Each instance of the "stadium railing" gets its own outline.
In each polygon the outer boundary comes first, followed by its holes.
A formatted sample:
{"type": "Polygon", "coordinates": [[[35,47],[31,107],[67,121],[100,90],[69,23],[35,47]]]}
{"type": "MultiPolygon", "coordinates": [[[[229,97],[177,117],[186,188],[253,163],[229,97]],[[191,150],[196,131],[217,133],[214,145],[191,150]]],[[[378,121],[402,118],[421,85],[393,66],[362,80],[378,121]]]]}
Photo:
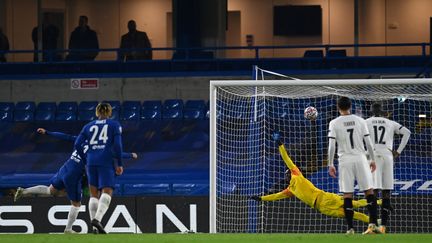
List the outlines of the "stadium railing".
{"type": "MultiPolygon", "coordinates": [[[[422,72],[423,68],[431,65],[428,52],[431,43],[392,43],[388,44],[354,44],[320,45],[295,45],[273,46],[241,46],[207,47],[175,48],[168,47],[152,48],[153,53],[160,52],[164,53],[160,59],[148,60],[121,61],[117,57],[117,52],[138,51],[149,50],[149,48],[139,49],[123,49],[113,48],[78,50],[73,52],[99,52],[99,58],[94,61],[70,61],[59,59],[55,59],[32,63],[33,52],[43,53],[48,51],[20,50],[0,51],[8,56],[16,56],[25,54],[29,58],[15,58],[19,60],[28,60],[26,61],[14,61],[0,64],[1,78],[10,78],[15,76],[44,75],[64,76],[82,74],[99,74],[107,76],[114,74],[121,74],[125,76],[147,75],[152,76],[166,76],[177,75],[181,72],[186,73],[195,72],[215,75],[225,71],[229,74],[249,74],[251,65],[261,65],[273,70],[295,70],[299,73],[333,73],[342,70],[354,70],[358,73],[368,73],[376,69],[403,68],[412,68],[414,72],[422,72]],[[353,56],[349,55],[345,57],[332,56],[333,50],[361,50],[366,50],[370,48],[389,48],[393,51],[402,50],[409,48],[413,50],[411,55],[399,55],[353,56]],[[322,58],[318,58],[322,65],[305,65],[304,61],[310,57],[297,56],[290,54],[280,54],[284,51],[292,50],[296,51],[321,50],[325,54],[322,58]],[[226,52],[247,50],[253,53],[247,57],[227,57],[226,52]],[[269,55],[269,50],[279,55],[269,55]],[[335,66],[334,62],[343,64],[335,66]]],[[[65,56],[70,50],[66,49],[51,50],[59,56],[65,56]]]]}

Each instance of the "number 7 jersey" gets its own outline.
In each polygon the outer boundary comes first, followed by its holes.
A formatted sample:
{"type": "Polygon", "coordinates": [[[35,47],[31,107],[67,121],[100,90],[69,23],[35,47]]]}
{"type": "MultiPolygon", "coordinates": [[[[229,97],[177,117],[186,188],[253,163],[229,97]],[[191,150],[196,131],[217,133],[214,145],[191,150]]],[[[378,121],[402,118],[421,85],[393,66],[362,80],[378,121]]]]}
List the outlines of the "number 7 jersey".
{"type": "Polygon", "coordinates": [[[122,147],[121,136],[122,130],[119,122],[109,119],[104,120],[97,120],[90,122],[84,126],[82,130],[75,143],[75,147],[76,147],[83,143],[88,143],[87,160],[87,166],[100,166],[113,167],[113,157],[117,159],[118,163],[118,166],[122,166],[121,157],[122,151],[122,147]]]}
{"type": "Polygon", "coordinates": [[[364,138],[369,136],[369,133],[366,122],[363,118],[350,114],[352,115],[343,115],[336,118],[331,121],[329,125],[329,130],[328,137],[332,139],[336,139],[338,150],[338,156],[343,158],[343,155],[364,155],[366,152],[364,144],[364,138]]]}

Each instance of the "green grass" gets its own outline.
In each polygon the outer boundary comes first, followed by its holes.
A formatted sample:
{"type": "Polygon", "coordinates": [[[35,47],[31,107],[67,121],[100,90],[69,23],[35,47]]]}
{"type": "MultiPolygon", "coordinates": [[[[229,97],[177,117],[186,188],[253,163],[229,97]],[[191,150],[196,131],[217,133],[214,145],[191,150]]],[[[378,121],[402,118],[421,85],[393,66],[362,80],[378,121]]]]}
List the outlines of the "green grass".
{"type": "Polygon", "coordinates": [[[355,243],[360,242],[375,243],[387,243],[432,242],[432,234],[397,234],[375,235],[368,235],[364,236],[360,234],[348,236],[341,234],[123,234],[91,235],[93,234],[81,235],[44,234],[22,235],[4,234],[6,235],[0,235],[0,243],[18,242],[23,243],[101,243],[133,243],[137,242],[142,243],[148,242],[163,243],[244,243],[298,243],[355,243]]]}

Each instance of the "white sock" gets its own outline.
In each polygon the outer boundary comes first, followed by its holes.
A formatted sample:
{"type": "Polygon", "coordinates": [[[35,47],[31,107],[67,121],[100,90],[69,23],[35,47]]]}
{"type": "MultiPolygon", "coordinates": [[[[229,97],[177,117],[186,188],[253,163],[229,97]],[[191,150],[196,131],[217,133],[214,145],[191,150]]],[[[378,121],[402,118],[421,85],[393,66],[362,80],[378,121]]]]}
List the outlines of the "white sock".
{"type": "Polygon", "coordinates": [[[69,209],[67,224],[65,230],[72,230],[73,223],[74,223],[78,215],[80,208],[80,207],[71,206],[70,211],[69,209]]]}
{"type": "Polygon", "coordinates": [[[90,220],[93,220],[95,217],[98,206],[98,202],[99,202],[98,198],[94,197],[90,197],[88,206],[90,218],[90,220]]]}
{"type": "Polygon", "coordinates": [[[105,193],[103,193],[100,198],[99,200],[98,207],[96,212],[95,219],[101,222],[102,219],[107,210],[108,210],[111,199],[111,197],[109,194],[105,193]]]}
{"type": "Polygon", "coordinates": [[[23,191],[23,195],[33,194],[38,195],[49,195],[51,194],[50,189],[48,186],[40,185],[38,186],[31,187],[29,188],[25,188],[23,191]]]}

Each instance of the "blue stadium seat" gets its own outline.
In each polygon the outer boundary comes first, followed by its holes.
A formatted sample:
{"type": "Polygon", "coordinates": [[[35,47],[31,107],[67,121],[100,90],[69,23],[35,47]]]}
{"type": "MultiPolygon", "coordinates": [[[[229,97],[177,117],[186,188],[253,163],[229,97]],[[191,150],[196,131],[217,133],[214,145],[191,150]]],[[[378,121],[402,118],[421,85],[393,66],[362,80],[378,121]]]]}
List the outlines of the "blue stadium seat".
{"type": "Polygon", "coordinates": [[[33,121],[34,119],[34,112],[30,110],[16,110],[14,113],[14,121],[18,122],[22,122],[33,121]]]}
{"type": "Polygon", "coordinates": [[[120,119],[123,120],[139,120],[140,118],[140,112],[137,110],[127,110],[123,109],[121,113],[120,119]]]}
{"type": "Polygon", "coordinates": [[[179,99],[169,99],[164,101],[164,110],[173,109],[183,109],[183,100],[179,99]]]}
{"type": "Polygon", "coordinates": [[[119,120],[120,119],[120,115],[119,108],[118,108],[114,110],[113,108],[111,119],[115,120],[119,120]]]}
{"type": "Polygon", "coordinates": [[[75,102],[60,102],[57,108],[60,111],[72,111],[76,112],[77,108],[78,108],[78,104],[75,102]]]}
{"type": "Polygon", "coordinates": [[[187,120],[193,120],[200,119],[204,119],[205,116],[204,111],[203,109],[198,109],[188,108],[190,109],[185,109],[183,112],[183,118],[187,120]]]}
{"type": "Polygon", "coordinates": [[[79,104],[78,109],[80,111],[93,111],[95,110],[97,105],[98,105],[98,102],[96,101],[84,101],[79,104]]]}
{"type": "Polygon", "coordinates": [[[12,112],[14,109],[14,103],[10,102],[0,102],[0,111],[7,111],[12,112]]]}
{"type": "Polygon", "coordinates": [[[15,106],[15,110],[18,111],[16,110],[23,111],[32,111],[32,112],[34,111],[36,106],[34,102],[29,101],[25,101],[23,102],[17,102],[15,106]]]}
{"type": "Polygon", "coordinates": [[[161,119],[162,115],[162,102],[159,100],[148,100],[143,102],[141,113],[141,119],[148,120],[157,119],[161,119]]]}
{"type": "Polygon", "coordinates": [[[183,111],[184,120],[185,119],[189,120],[194,119],[203,119],[205,116],[205,111],[206,105],[204,100],[188,100],[185,105],[183,111]]]}
{"type": "Polygon", "coordinates": [[[133,110],[140,111],[141,107],[141,102],[139,101],[124,101],[122,105],[122,109],[125,110],[133,110]]]}
{"type": "Polygon", "coordinates": [[[55,120],[55,111],[53,110],[37,110],[35,114],[35,115],[34,119],[37,121],[51,121],[55,120]]]}
{"type": "Polygon", "coordinates": [[[77,119],[76,116],[76,112],[71,110],[58,110],[56,114],[56,120],[59,121],[75,121],[77,119]]]}
{"type": "Polygon", "coordinates": [[[200,109],[204,109],[206,106],[205,101],[203,100],[188,100],[185,105],[185,108],[191,108],[200,109]]]}
{"type": "Polygon", "coordinates": [[[142,109],[147,110],[161,110],[162,104],[163,103],[159,100],[148,100],[143,102],[142,109]]]}
{"type": "Polygon", "coordinates": [[[56,109],[56,103],[54,102],[41,102],[37,105],[37,109],[35,110],[42,111],[55,111],[56,109]]]}
{"type": "Polygon", "coordinates": [[[104,103],[109,103],[111,106],[113,110],[113,111],[118,110],[119,110],[121,105],[120,101],[104,101],[104,103]]]}
{"type": "Polygon", "coordinates": [[[141,119],[146,120],[157,120],[161,119],[162,115],[161,116],[161,111],[158,109],[143,109],[141,112],[141,119]]]}
{"type": "Polygon", "coordinates": [[[13,112],[11,111],[1,111],[0,109],[0,122],[4,121],[6,122],[13,121],[13,112]]]}
{"type": "Polygon", "coordinates": [[[182,110],[180,109],[168,109],[163,111],[163,119],[182,119],[183,117],[182,110]]]}
{"type": "Polygon", "coordinates": [[[78,113],[78,120],[83,121],[91,121],[97,119],[96,115],[94,110],[79,110],[78,113]]]}

